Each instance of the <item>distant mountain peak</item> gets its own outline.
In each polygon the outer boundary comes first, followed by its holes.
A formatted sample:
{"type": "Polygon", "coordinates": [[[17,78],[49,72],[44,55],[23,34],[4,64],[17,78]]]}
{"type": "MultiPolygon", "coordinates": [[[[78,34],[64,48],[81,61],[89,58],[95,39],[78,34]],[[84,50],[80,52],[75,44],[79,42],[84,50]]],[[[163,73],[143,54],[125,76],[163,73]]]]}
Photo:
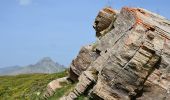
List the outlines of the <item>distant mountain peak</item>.
{"type": "Polygon", "coordinates": [[[55,62],[49,57],[45,57],[43,58],[38,62],[55,62]]]}
{"type": "Polygon", "coordinates": [[[47,65],[51,64],[55,65],[56,61],[55,63],[50,57],[45,57],[41,59],[41,60],[36,63],[36,65],[47,65]]]}
{"type": "Polygon", "coordinates": [[[35,73],[54,73],[59,72],[65,70],[65,67],[62,65],[61,65],[54,61],[49,57],[44,57],[35,64],[31,64],[27,66],[23,67],[13,67],[9,69],[7,68],[2,70],[4,70],[4,71],[0,71],[0,75],[6,74],[7,75],[15,75],[20,74],[35,73]],[[7,72],[4,72],[5,70],[7,72]]]}

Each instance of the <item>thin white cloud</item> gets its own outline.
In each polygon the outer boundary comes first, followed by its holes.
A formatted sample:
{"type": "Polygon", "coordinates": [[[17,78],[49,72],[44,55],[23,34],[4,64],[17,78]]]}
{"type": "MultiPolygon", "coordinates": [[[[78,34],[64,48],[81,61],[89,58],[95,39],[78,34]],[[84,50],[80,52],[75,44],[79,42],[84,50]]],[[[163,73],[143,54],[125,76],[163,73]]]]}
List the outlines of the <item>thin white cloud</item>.
{"type": "Polygon", "coordinates": [[[19,4],[19,5],[23,6],[30,5],[31,4],[31,0],[18,0],[19,4]]]}

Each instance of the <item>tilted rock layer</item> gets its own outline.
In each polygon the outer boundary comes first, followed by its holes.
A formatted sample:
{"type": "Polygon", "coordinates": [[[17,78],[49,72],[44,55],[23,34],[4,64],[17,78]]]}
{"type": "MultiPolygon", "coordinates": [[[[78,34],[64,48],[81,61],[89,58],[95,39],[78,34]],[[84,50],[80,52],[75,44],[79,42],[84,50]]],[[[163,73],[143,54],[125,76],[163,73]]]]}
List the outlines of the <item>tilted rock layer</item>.
{"type": "Polygon", "coordinates": [[[76,59],[74,59],[70,67],[70,73],[69,78],[74,81],[79,80],[74,90],[67,95],[61,98],[61,100],[74,100],[79,96],[83,94],[87,95],[91,98],[95,100],[135,100],[133,99],[142,100],[170,100],[170,21],[169,21],[163,17],[153,13],[141,8],[133,8],[125,7],[118,11],[114,10],[110,8],[105,8],[101,10],[97,16],[94,24],[94,28],[96,31],[97,42],[88,46],[83,47],[79,53],[76,59]]]}

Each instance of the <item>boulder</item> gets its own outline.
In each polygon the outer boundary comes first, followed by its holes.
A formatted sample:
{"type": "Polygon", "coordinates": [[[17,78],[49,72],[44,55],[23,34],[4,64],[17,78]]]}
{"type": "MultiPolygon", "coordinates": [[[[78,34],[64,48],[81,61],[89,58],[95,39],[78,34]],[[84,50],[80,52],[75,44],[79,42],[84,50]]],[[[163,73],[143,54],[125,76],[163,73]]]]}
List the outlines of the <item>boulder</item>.
{"type": "Polygon", "coordinates": [[[48,84],[45,92],[44,93],[43,97],[46,98],[47,98],[53,95],[57,89],[62,88],[62,84],[60,83],[67,83],[68,82],[67,77],[61,77],[63,78],[59,78],[54,80],[49,83],[48,84]]]}

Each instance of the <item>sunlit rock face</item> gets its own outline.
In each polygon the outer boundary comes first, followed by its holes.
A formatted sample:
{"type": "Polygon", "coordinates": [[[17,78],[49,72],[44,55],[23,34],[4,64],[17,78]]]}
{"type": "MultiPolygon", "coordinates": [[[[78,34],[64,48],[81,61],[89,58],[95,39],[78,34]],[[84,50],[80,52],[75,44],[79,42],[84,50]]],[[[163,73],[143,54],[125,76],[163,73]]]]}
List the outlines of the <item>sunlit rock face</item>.
{"type": "Polygon", "coordinates": [[[78,82],[74,90],[67,95],[61,98],[61,100],[73,100],[83,94],[95,100],[154,100],[170,100],[170,21],[163,17],[159,15],[153,13],[141,8],[135,8],[123,7],[120,11],[114,10],[110,8],[105,8],[100,11],[95,20],[94,24],[94,28],[96,31],[96,35],[97,39],[96,43],[83,47],[80,51],[76,59],[72,63],[70,67],[70,74],[69,78],[73,80],[78,82]]]}

